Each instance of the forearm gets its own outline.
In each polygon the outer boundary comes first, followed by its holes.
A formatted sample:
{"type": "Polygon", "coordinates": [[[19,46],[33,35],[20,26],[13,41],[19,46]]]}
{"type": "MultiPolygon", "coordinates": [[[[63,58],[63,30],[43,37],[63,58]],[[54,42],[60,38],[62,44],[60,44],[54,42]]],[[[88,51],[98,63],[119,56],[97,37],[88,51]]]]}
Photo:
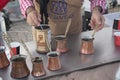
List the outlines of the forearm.
{"type": "Polygon", "coordinates": [[[91,10],[96,9],[94,10],[98,9],[100,12],[104,13],[106,9],[106,1],[104,0],[90,0],[91,4],[91,10]]]}
{"type": "Polygon", "coordinates": [[[28,8],[33,7],[34,7],[33,1],[31,0],[19,0],[21,12],[26,19],[27,14],[26,16],[27,10],[28,8]]]}

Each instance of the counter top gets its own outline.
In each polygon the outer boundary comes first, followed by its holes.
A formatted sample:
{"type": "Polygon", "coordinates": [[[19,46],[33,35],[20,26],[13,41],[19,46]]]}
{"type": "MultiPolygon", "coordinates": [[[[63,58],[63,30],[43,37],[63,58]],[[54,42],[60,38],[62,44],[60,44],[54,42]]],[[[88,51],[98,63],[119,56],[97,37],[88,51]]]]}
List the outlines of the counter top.
{"type": "MultiPolygon", "coordinates": [[[[28,80],[41,79],[45,78],[45,79],[50,77],[59,75],[66,74],[77,71],[83,72],[81,71],[86,70],[93,68],[92,70],[94,70],[95,67],[101,66],[107,64],[113,63],[115,62],[119,62],[120,60],[120,47],[116,47],[114,44],[114,40],[112,34],[112,28],[110,27],[106,27],[108,28],[105,28],[95,34],[94,45],[95,53],[92,55],[84,55],[80,53],[81,36],[91,34],[91,31],[87,32],[83,32],[82,35],[76,35],[68,36],[68,46],[70,50],[65,54],[61,55],[60,58],[62,66],[62,69],[61,69],[57,71],[49,71],[47,68],[47,56],[42,54],[38,54],[35,50],[35,44],[32,40],[32,42],[27,42],[26,44],[31,52],[33,56],[42,56],[43,58],[44,66],[46,71],[46,75],[42,77],[40,77],[34,78],[34,77],[30,75],[26,78],[22,78],[21,80],[28,80]]],[[[10,74],[11,68],[11,64],[8,68],[2,69],[0,71],[0,75],[3,79],[4,80],[13,80],[15,79],[11,78],[10,74]]],[[[26,61],[29,69],[32,70],[32,64],[29,55],[28,56],[26,61]]],[[[21,54],[23,54],[27,55],[27,53],[23,48],[21,45],[21,54]]],[[[89,75],[88,77],[90,77],[89,75]]],[[[98,78],[97,80],[99,80],[98,78]]],[[[104,80],[106,80],[105,78],[104,80]]]]}

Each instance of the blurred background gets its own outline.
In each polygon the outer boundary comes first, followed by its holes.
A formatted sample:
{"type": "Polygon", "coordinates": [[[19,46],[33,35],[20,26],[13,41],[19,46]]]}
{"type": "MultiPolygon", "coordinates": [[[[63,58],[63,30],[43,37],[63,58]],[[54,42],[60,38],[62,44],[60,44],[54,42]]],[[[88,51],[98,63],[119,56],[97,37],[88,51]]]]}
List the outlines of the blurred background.
{"type": "MultiPolygon", "coordinates": [[[[31,41],[32,39],[32,35],[31,26],[28,25],[25,20],[21,13],[19,4],[18,0],[16,0],[9,2],[3,9],[1,12],[2,13],[2,17],[3,17],[5,21],[5,25],[4,25],[6,28],[6,30],[8,34],[11,38],[12,41],[17,41],[19,40],[18,37],[21,38],[23,38],[24,41],[31,41]]],[[[90,4],[89,0],[84,0],[84,3],[81,9],[82,9],[83,26],[83,31],[91,30],[90,26],[88,24],[90,20],[91,15],[90,8],[90,4]]],[[[106,8],[106,12],[105,14],[113,13],[115,12],[119,12],[120,10],[120,0],[107,0],[106,8]]]]}

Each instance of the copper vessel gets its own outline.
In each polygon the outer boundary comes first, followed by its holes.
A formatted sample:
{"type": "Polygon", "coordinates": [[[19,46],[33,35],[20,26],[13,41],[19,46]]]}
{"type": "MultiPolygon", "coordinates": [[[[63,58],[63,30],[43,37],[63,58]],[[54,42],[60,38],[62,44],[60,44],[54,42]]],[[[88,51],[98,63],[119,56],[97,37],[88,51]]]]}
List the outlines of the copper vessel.
{"type": "Polygon", "coordinates": [[[11,64],[10,63],[5,53],[5,46],[0,46],[0,69],[7,67],[11,64]]]}
{"type": "Polygon", "coordinates": [[[30,73],[30,72],[27,66],[26,61],[26,57],[28,56],[22,55],[15,55],[10,58],[10,59],[12,62],[11,76],[11,77],[16,78],[20,78],[27,77],[30,73]]]}
{"type": "Polygon", "coordinates": [[[51,33],[50,29],[48,25],[41,25],[43,26],[39,26],[35,27],[35,36],[36,48],[37,46],[36,51],[39,53],[45,53],[49,52],[49,48],[47,46],[47,40],[50,44],[51,38],[51,33]]]}
{"type": "Polygon", "coordinates": [[[44,68],[43,61],[41,57],[35,57],[37,58],[33,58],[32,61],[33,64],[32,75],[36,77],[40,76],[44,76],[46,73],[44,68]]]}
{"type": "Polygon", "coordinates": [[[94,49],[93,42],[94,38],[83,38],[82,41],[80,52],[83,54],[93,54],[94,53],[94,49]]]}
{"type": "Polygon", "coordinates": [[[67,42],[67,40],[65,36],[61,35],[55,37],[56,43],[56,51],[60,53],[64,53],[68,51],[67,42]]]}
{"type": "Polygon", "coordinates": [[[50,52],[47,54],[48,58],[48,69],[54,71],[54,70],[58,70],[61,69],[61,65],[59,55],[59,53],[55,51],[51,51],[53,52],[50,52]]]}

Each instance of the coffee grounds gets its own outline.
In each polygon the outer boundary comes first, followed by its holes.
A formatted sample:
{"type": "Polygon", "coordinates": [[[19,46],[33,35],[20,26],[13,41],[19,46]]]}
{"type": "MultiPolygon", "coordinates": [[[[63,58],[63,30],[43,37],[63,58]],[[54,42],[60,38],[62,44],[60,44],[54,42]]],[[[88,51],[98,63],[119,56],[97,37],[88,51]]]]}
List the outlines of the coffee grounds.
{"type": "Polygon", "coordinates": [[[13,61],[18,62],[20,61],[24,61],[25,59],[21,57],[20,57],[13,59],[13,61]]]}
{"type": "Polygon", "coordinates": [[[81,40],[88,41],[89,41],[93,39],[94,38],[84,38],[81,40]]]}
{"type": "Polygon", "coordinates": [[[65,37],[55,37],[56,40],[61,40],[65,39],[65,37]]]}
{"type": "Polygon", "coordinates": [[[50,54],[47,56],[53,57],[57,57],[59,55],[55,54],[50,54]]]}
{"type": "Polygon", "coordinates": [[[38,57],[36,57],[34,61],[34,62],[38,63],[43,61],[38,57]]]}

